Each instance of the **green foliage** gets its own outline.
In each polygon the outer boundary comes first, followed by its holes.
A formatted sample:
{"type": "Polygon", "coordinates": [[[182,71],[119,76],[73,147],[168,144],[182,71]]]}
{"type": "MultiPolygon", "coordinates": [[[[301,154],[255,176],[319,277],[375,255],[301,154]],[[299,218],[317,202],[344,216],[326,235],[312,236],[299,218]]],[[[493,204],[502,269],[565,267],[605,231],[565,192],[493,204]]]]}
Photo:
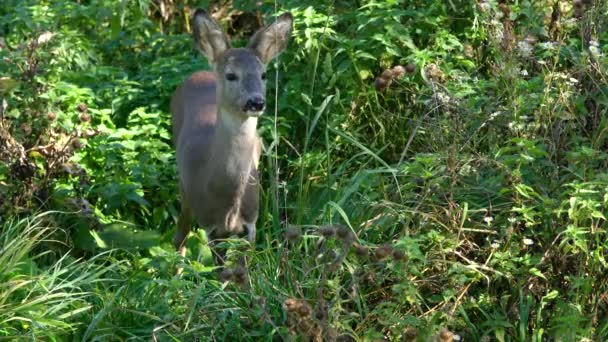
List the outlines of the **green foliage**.
{"type": "Polygon", "coordinates": [[[2,225],[0,282],[2,289],[0,293],[0,337],[15,340],[25,338],[33,339],[60,340],[84,324],[83,320],[95,300],[93,291],[97,289],[98,284],[110,285],[115,281],[105,276],[122,262],[107,266],[103,263],[110,261],[106,252],[85,261],[77,260],[66,254],[58,256],[52,255],[48,249],[41,251],[41,246],[49,247],[58,242],[49,240],[59,232],[56,228],[45,226],[45,220],[51,213],[34,215],[19,221],[8,221],[2,225]],[[49,264],[49,259],[57,259],[49,264]]]}
{"type": "Polygon", "coordinates": [[[265,141],[262,204],[257,230],[261,232],[255,251],[244,251],[242,240],[227,240],[230,260],[248,257],[248,269],[232,266],[218,276],[210,264],[204,233],[192,234],[187,258],[178,257],[170,244],[179,207],[174,153],[172,148],[169,103],[172,92],[192,71],[209,68],[190,43],[188,13],[193,7],[212,4],[241,46],[249,29],[244,11],[272,19],[276,3],[243,1],[5,0],[0,5],[0,281],[0,337],[50,340],[160,340],[289,338],[292,334],[303,340],[427,340],[455,333],[468,340],[528,341],[557,340],[606,340],[608,336],[606,216],[608,212],[608,92],[607,5],[605,1],[376,1],[283,1],[277,11],[290,10],[296,19],[293,41],[270,71],[268,107],[281,109],[262,118],[259,130],[265,141]],[[172,274],[176,266],[185,267],[182,278],[172,274]]]}

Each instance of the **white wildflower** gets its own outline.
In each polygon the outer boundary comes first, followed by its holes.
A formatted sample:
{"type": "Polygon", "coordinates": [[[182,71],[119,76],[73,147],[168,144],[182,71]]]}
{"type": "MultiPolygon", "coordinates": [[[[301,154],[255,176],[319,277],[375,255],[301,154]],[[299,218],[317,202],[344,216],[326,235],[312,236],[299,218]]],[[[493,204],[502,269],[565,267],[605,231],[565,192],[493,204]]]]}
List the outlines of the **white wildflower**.
{"type": "Polygon", "coordinates": [[[497,111],[493,113],[490,116],[489,120],[492,120],[501,115],[502,113],[501,111],[497,111]]]}
{"type": "Polygon", "coordinates": [[[517,42],[517,46],[519,51],[522,56],[527,57],[531,55],[533,51],[533,47],[528,41],[524,40],[517,42]]]}
{"type": "Polygon", "coordinates": [[[596,58],[598,58],[602,55],[600,50],[598,46],[590,45],[589,48],[590,53],[596,58]]]}
{"type": "Polygon", "coordinates": [[[539,44],[541,48],[543,48],[547,50],[551,50],[555,49],[556,45],[556,43],[554,42],[543,42],[539,44]]]}
{"type": "Polygon", "coordinates": [[[491,6],[490,3],[486,2],[480,2],[482,3],[478,3],[479,8],[481,12],[487,12],[491,10],[491,6]]]}

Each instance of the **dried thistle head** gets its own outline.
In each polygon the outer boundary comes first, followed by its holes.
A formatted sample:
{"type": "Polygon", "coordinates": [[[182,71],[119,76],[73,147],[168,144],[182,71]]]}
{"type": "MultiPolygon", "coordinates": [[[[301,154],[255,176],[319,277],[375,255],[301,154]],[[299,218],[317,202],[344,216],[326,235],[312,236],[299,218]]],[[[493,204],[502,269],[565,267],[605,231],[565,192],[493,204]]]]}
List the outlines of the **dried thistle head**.
{"type": "Polygon", "coordinates": [[[79,103],[77,107],[77,110],[82,113],[84,113],[88,111],[88,106],[84,103],[79,103]]]}
{"type": "Polygon", "coordinates": [[[79,114],[79,119],[81,123],[90,122],[91,120],[91,115],[86,112],[79,114]]]}
{"type": "Polygon", "coordinates": [[[355,254],[359,257],[363,257],[367,256],[368,252],[368,248],[359,244],[356,244],[354,245],[355,249],[355,254]]]}
{"type": "Polygon", "coordinates": [[[323,237],[328,238],[332,237],[335,235],[336,231],[335,227],[331,225],[326,225],[328,226],[323,226],[319,228],[319,232],[323,237]]]}
{"type": "Polygon", "coordinates": [[[337,228],[336,233],[338,237],[339,238],[345,241],[352,241],[353,237],[353,236],[352,232],[350,228],[344,225],[339,225],[337,228]]]}
{"type": "Polygon", "coordinates": [[[441,330],[438,336],[439,336],[439,340],[442,342],[452,342],[454,334],[446,328],[445,328],[441,330]]]}
{"type": "Polygon", "coordinates": [[[382,260],[389,256],[391,254],[392,250],[392,246],[388,244],[386,244],[379,247],[375,250],[374,254],[377,260],[382,260]]]}
{"type": "Polygon", "coordinates": [[[390,84],[390,81],[388,81],[382,78],[379,77],[375,79],[375,87],[377,91],[381,92],[385,90],[390,84]]]}
{"type": "Polygon", "coordinates": [[[285,238],[289,241],[294,242],[298,240],[301,236],[301,231],[299,228],[295,227],[290,227],[286,230],[285,234],[285,238]]]}
{"type": "Polygon", "coordinates": [[[230,269],[226,268],[222,270],[219,275],[219,280],[223,282],[226,282],[232,280],[233,276],[233,271],[230,269]]]}
{"type": "Polygon", "coordinates": [[[469,58],[473,58],[475,56],[475,52],[474,47],[470,44],[466,44],[463,46],[464,54],[465,56],[469,58]]]}
{"type": "Polygon", "coordinates": [[[233,271],[233,277],[235,282],[239,284],[244,284],[247,280],[247,272],[246,268],[240,265],[236,267],[235,267],[233,271]]]}
{"type": "Polygon", "coordinates": [[[30,135],[32,132],[32,128],[29,124],[24,122],[25,123],[22,123],[20,127],[24,134],[26,135],[30,135]]]}
{"type": "Polygon", "coordinates": [[[404,331],[403,340],[404,342],[408,342],[415,341],[418,336],[418,331],[414,328],[407,328],[405,332],[404,331]]]}
{"type": "Polygon", "coordinates": [[[392,69],[387,69],[383,71],[380,77],[388,81],[394,78],[394,74],[392,69]]]}
{"type": "Polygon", "coordinates": [[[80,139],[76,138],[72,140],[71,144],[74,149],[81,149],[84,145],[80,139]]]}
{"type": "Polygon", "coordinates": [[[312,312],[312,310],[311,308],[307,303],[300,301],[297,311],[298,315],[303,318],[306,317],[310,316],[312,312]]]}
{"type": "Polygon", "coordinates": [[[426,67],[426,68],[425,72],[427,77],[433,81],[437,82],[441,82],[445,79],[445,75],[443,72],[436,64],[432,63],[426,67]]]}
{"type": "Polygon", "coordinates": [[[292,298],[288,298],[283,303],[283,307],[285,311],[289,314],[295,313],[298,317],[302,318],[306,318],[310,317],[313,311],[309,304],[303,300],[292,298]]]}
{"type": "Polygon", "coordinates": [[[319,321],[324,321],[327,319],[328,315],[328,306],[321,301],[319,302],[317,302],[317,303],[314,310],[314,317],[319,321]]]}
{"type": "Polygon", "coordinates": [[[405,68],[406,72],[409,74],[413,74],[416,70],[416,66],[412,63],[408,63],[405,68]]]}
{"type": "Polygon", "coordinates": [[[291,298],[287,298],[283,303],[283,307],[286,312],[291,313],[289,312],[294,312],[298,309],[299,305],[299,301],[297,299],[291,298]]]}
{"type": "Polygon", "coordinates": [[[401,65],[396,65],[398,66],[393,67],[392,72],[394,78],[402,78],[404,77],[406,73],[406,69],[401,65]]]}
{"type": "Polygon", "coordinates": [[[392,252],[392,256],[395,261],[400,261],[407,260],[407,257],[404,251],[397,249],[393,249],[392,252]]]}

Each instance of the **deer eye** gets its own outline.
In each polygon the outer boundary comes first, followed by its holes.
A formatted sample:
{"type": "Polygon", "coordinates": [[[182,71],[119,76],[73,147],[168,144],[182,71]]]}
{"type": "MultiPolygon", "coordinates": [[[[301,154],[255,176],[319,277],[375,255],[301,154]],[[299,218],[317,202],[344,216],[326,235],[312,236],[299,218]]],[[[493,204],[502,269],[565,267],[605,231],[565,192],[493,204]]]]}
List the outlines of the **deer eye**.
{"type": "Polygon", "coordinates": [[[226,79],[226,80],[231,81],[236,81],[238,77],[237,76],[236,74],[232,73],[228,73],[225,75],[226,79]]]}
{"type": "Polygon", "coordinates": [[[261,80],[266,80],[266,73],[264,73],[266,72],[262,73],[261,78],[263,79],[261,80]]]}

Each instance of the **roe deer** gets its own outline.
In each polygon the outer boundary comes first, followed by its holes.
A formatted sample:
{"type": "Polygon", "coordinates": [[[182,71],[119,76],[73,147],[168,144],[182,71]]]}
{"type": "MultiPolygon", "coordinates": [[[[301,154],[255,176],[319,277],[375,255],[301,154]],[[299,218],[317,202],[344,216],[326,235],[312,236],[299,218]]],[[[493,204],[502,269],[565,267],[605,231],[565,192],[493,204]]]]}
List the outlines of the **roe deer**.
{"type": "MultiPolygon", "coordinates": [[[[203,9],[197,9],[193,16],[193,36],[198,48],[206,57],[213,68],[213,72],[202,71],[194,73],[174,92],[171,102],[173,133],[179,177],[182,204],[174,244],[180,255],[185,256],[185,243],[193,218],[205,229],[209,242],[236,234],[243,236],[246,228],[248,240],[252,245],[255,241],[258,210],[259,183],[257,168],[261,153],[261,143],[256,129],[258,118],[265,110],[265,70],[267,63],[284,50],[291,35],[293,18],[290,13],[283,14],[273,23],[255,33],[245,48],[231,48],[227,36],[216,22],[203,9]]],[[[214,251],[217,264],[223,264],[224,252],[214,251]]]]}

